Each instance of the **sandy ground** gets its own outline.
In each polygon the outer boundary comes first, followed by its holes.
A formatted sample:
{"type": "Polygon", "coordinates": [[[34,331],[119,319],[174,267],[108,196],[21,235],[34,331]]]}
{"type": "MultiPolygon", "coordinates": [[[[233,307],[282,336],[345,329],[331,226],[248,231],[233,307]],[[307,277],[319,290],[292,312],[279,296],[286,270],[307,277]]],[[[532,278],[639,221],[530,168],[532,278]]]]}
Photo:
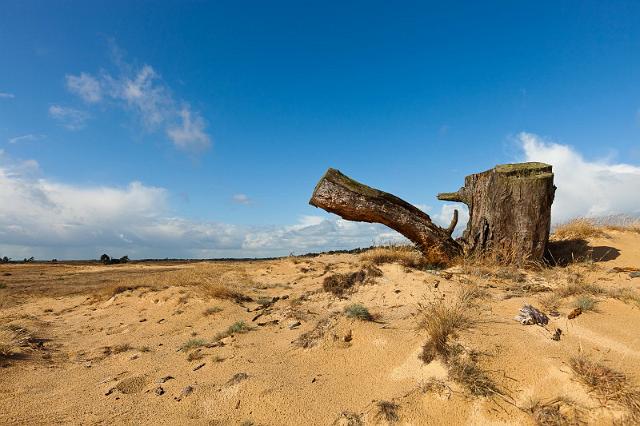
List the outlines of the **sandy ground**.
{"type": "Polygon", "coordinates": [[[572,310],[572,297],[565,298],[547,326],[523,325],[512,319],[525,302],[538,306],[549,292],[530,291],[531,284],[554,289],[573,279],[607,288],[640,288],[640,278],[631,278],[627,272],[613,272],[612,267],[640,267],[640,234],[612,232],[610,236],[589,242],[597,253],[609,253],[592,262],[512,274],[489,273],[456,267],[447,273],[412,269],[396,264],[378,265],[383,274],[358,285],[342,299],[322,290],[323,279],[332,274],[358,271],[364,266],[359,256],[346,254],[247,262],[157,263],[104,266],[93,264],[0,264],[0,326],[27,329],[33,339],[10,356],[0,360],[0,424],[238,424],[273,425],[388,424],[388,420],[380,413],[379,401],[397,404],[397,425],[466,424],[535,424],[527,408],[531,400],[570,397],[580,406],[580,421],[589,424],[610,424],[622,418],[622,408],[602,404],[572,373],[567,360],[582,353],[635,379],[640,378],[640,311],[637,304],[599,295],[596,309],[569,320],[566,315],[572,310]],[[474,328],[460,333],[456,341],[478,353],[478,363],[501,391],[493,396],[474,396],[464,386],[449,378],[447,367],[438,358],[426,365],[417,357],[428,336],[417,324],[418,305],[441,298],[452,301],[464,286],[477,286],[487,293],[470,312],[478,321],[474,328]],[[344,307],[355,302],[365,305],[377,320],[363,321],[346,317],[344,307]],[[219,286],[235,289],[253,300],[247,301],[219,298],[219,286]],[[250,329],[221,338],[215,336],[242,320],[250,329]],[[313,330],[306,349],[296,343],[303,334],[313,330]],[[562,329],[560,342],[550,339],[556,327],[562,329]],[[444,386],[428,388],[434,377],[444,386]],[[193,348],[182,348],[190,340],[193,348]]]}

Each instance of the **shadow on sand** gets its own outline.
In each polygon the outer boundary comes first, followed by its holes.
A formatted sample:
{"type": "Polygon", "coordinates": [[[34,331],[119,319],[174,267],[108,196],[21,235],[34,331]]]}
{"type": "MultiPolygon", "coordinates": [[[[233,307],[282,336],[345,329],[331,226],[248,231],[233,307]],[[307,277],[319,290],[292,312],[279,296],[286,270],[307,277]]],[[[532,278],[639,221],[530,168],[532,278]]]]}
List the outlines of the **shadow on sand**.
{"type": "Polygon", "coordinates": [[[620,256],[620,252],[617,248],[606,246],[590,246],[586,240],[580,239],[572,239],[574,240],[552,241],[549,242],[545,258],[551,265],[564,266],[577,261],[583,261],[602,262],[615,259],[620,256]]]}

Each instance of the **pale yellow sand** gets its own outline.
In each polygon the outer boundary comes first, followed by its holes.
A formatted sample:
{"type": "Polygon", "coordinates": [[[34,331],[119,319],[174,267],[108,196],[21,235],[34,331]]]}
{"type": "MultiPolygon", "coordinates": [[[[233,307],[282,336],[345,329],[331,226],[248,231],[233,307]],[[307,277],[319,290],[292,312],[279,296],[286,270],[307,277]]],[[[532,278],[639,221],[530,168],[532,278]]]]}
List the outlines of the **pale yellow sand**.
{"type": "MultiPolygon", "coordinates": [[[[0,424],[194,424],[327,425],[339,421],[342,412],[354,412],[367,424],[386,424],[376,413],[378,400],[398,403],[399,425],[478,424],[534,424],[530,414],[523,409],[531,398],[571,397],[583,406],[583,421],[592,424],[611,424],[622,410],[602,408],[596,398],[574,378],[567,360],[581,352],[633,377],[640,378],[640,311],[637,305],[601,296],[596,312],[587,312],[573,320],[566,319],[573,299],[565,299],[559,313],[546,328],[521,325],[512,319],[524,302],[537,306],[544,293],[505,298],[515,284],[508,279],[461,274],[455,267],[451,279],[393,264],[379,266],[385,275],[368,284],[362,284],[343,301],[321,290],[324,277],[335,272],[356,271],[363,265],[358,256],[348,254],[270,261],[209,263],[101,265],[0,265],[0,280],[8,286],[0,291],[0,325],[20,325],[45,342],[39,347],[34,343],[0,364],[0,424]],[[475,283],[488,290],[491,297],[480,301],[474,315],[482,320],[474,329],[462,333],[458,339],[465,347],[480,351],[479,364],[503,390],[502,396],[476,397],[448,378],[446,366],[438,360],[426,365],[417,358],[427,334],[416,328],[417,303],[438,298],[453,299],[458,289],[475,283]],[[253,298],[282,296],[265,314],[253,321],[258,303],[211,299],[207,290],[220,284],[230,286],[253,298]],[[190,338],[208,341],[237,321],[245,321],[253,330],[221,339],[225,346],[205,347],[190,351],[177,350],[190,338]],[[313,348],[303,349],[291,343],[323,319],[328,319],[326,332],[313,348]],[[354,320],[343,315],[344,306],[359,302],[380,318],[377,323],[354,320]],[[420,385],[433,377],[443,379],[449,389],[443,392],[422,391],[420,385]],[[556,326],[564,330],[560,342],[549,339],[556,326]],[[115,285],[134,287],[111,296],[115,285]],[[205,316],[204,310],[217,305],[222,311],[205,316]],[[202,358],[190,361],[187,354],[199,351],[202,358]],[[246,373],[239,379],[228,383],[237,373],[246,373]],[[192,393],[181,395],[188,385],[192,393]],[[161,384],[159,378],[174,377],[161,384]],[[165,393],[155,394],[159,385],[165,393]],[[302,325],[290,329],[297,320],[302,325]]],[[[526,279],[556,288],[573,272],[605,288],[629,287],[640,291],[640,279],[608,271],[614,266],[640,266],[640,234],[611,231],[611,238],[593,240],[590,245],[613,247],[620,251],[617,259],[529,273],[526,279]]]]}

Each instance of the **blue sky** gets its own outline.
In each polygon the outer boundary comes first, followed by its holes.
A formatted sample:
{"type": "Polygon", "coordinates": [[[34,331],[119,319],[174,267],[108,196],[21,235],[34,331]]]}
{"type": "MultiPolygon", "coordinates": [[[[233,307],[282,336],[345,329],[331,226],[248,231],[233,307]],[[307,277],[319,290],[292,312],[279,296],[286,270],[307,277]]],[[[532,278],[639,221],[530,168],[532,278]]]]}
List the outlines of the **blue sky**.
{"type": "Polygon", "coordinates": [[[74,2],[6,1],[0,19],[0,254],[16,257],[94,258],[103,251],[139,257],[265,256],[354,246],[396,238],[386,227],[347,223],[307,205],[313,186],[329,165],[357,179],[398,195],[428,211],[438,221],[447,222],[452,208],[436,201],[435,193],[458,189],[466,175],[507,161],[540,160],[555,163],[559,191],[554,208],[555,222],[577,215],[638,214],[640,197],[609,189],[640,185],[640,3],[636,2],[405,2],[74,2]]]}

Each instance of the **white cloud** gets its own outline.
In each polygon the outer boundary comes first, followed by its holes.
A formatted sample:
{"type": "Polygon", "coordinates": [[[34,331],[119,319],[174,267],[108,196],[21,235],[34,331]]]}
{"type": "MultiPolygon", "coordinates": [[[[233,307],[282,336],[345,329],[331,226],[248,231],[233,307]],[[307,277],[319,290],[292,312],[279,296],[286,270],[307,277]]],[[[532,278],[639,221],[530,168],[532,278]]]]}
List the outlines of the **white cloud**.
{"type": "Polygon", "coordinates": [[[78,95],[87,102],[92,103],[99,102],[102,98],[102,89],[99,81],[89,74],[83,72],[78,76],[70,75],[66,75],[66,82],[68,90],[78,95]]]}
{"type": "Polygon", "coordinates": [[[588,161],[572,147],[551,142],[534,134],[522,132],[517,136],[524,152],[524,160],[545,162],[553,166],[555,184],[557,188],[552,209],[552,222],[557,223],[581,216],[593,217],[618,214],[627,214],[636,215],[640,213],[640,166],[613,162],[609,160],[588,161]]]}
{"type": "Polygon", "coordinates": [[[61,125],[70,130],[78,130],[83,128],[89,117],[88,113],[73,108],[56,105],[52,105],[48,111],[50,116],[61,124],[61,125]]]}
{"type": "Polygon", "coordinates": [[[245,194],[239,193],[241,194],[237,194],[233,195],[232,200],[234,203],[247,205],[251,203],[251,201],[249,197],[245,194]]]}
{"type": "Polygon", "coordinates": [[[0,99],[11,99],[15,98],[15,95],[11,93],[4,92],[0,92],[0,99]]]}
{"type": "Polygon", "coordinates": [[[469,219],[468,207],[462,203],[457,203],[455,204],[443,204],[439,212],[431,214],[431,217],[434,223],[444,228],[448,228],[453,217],[454,210],[458,210],[459,215],[457,224],[453,235],[455,236],[460,235],[465,228],[469,219]]]}
{"type": "Polygon", "coordinates": [[[70,185],[42,177],[37,162],[30,160],[10,164],[0,155],[0,254],[16,258],[35,256],[42,259],[95,258],[104,252],[117,256],[127,254],[133,258],[154,257],[239,257],[272,256],[335,249],[346,249],[378,243],[403,240],[398,234],[381,225],[351,222],[322,216],[303,216],[296,224],[284,226],[254,227],[212,222],[200,222],[174,216],[168,203],[169,195],[165,189],[133,182],[124,187],[70,185]]]}
{"type": "Polygon", "coordinates": [[[124,74],[114,77],[108,74],[103,75],[104,84],[109,88],[109,95],[114,99],[124,101],[127,108],[135,112],[147,129],[155,128],[175,115],[174,102],[169,93],[168,88],[163,85],[159,76],[151,66],[145,64],[140,70],[131,74],[124,74]]]}
{"type": "Polygon", "coordinates": [[[204,121],[199,115],[195,114],[192,119],[192,113],[187,105],[179,113],[182,119],[181,126],[169,128],[167,131],[168,136],[173,142],[176,147],[187,150],[194,151],[200,151],[209,147],[211,142],[209,137],[204,131],[205,126],[204,121]]]}
{"type": "Polygon", "coordinates": [[[28,142],[35,141],[42,139],[44,137],[43,135],[31,134],[25,134],[27,135],[23,135],[11,138],[8,139],[8,143],[13,144],[24,142],[28,142]]]}
{"type": "Polygon", "coordinates": [[[136,68],[124,61],[122,53],[117,47],[113,47],[114,61],[119,72],[113,74],[103,71],[98,77],[88,73],[82,73],[78,76],[70,75],[66,76],[68,90],[78,95],[86,101],[94,103],[104,100],[115,101],[110,103],[131,112],[141,123],[147,131],[155,131],[162,129],[177,148],[192,152],[199,152],[208,148],[211,144],[211,138],[206,131],[206,124],[199,112],[193,110],[184,102],[175,100],[169,87],[152,66],[145,64],[141,68],[136,68]],[[185,105],[180,108],[176,105],[185,105]]]}

